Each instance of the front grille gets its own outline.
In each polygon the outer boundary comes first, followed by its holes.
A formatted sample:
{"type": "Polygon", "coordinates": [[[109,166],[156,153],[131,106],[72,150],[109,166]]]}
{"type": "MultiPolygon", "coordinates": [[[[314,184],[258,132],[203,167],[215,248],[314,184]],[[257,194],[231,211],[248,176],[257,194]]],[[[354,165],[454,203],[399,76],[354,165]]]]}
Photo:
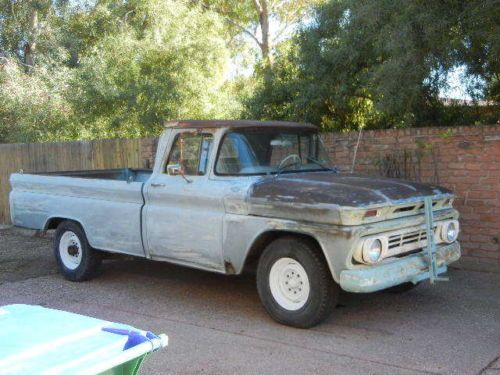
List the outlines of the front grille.
{"type": "Polygon", "coordinates": [[[416,243],[427,239],[426,230],[417,230],[408,233],[398,234],[390,236],[388,240],[388,248],[390,249],[402,246],[407,244],[416,243]]]}
{"type": "MultiPolygon", "coordinates": [[[[410,252],[415,250],[424,248],[427,244],[427,236],[425,228],[417,229],[400,233],[393,234],[388,237],[388,245],[386,257],[398,255],[398,254],[410,252]]],[[[435,226],[433,230],[434,230],[434,238],[436,242],[440,242],[437,235],[437,226],[435,226]]]]}
{"type": "MultiPolygon", "coordinates": [[[[415,204],[398,206],[393,209],[392,214],[400,215],[397,214],[418,214],[419,212],[423,212],[424,208],[424,203],[417,203],[415,204]]],[[[449,205],[451,208],[452,198],[447,199],[433,200],[432,205],[433,208],[447,208],[449,205]]]]}
{"type": "Polygon", "coordinates": [[[392,212],[396,213],[403,212],[412,211],[418,208],[419,209],[423,207],[423,205],[421,204],[419,205],[415,205],[405,206],[397,208],[392,212]]]}
{"type": "MultiPolygon", "coordinates": [[[[361,237],[353,252],[353,261],[360,264],[367,264],[363,258],[363,248],[365,244],[369,244],[375,239],[379,239],[383,246],[382,259],[394,257],[401,257],[424,251],[428,244],[428,240],[425,225],[415,226],[388,231],[370,235],[365,237],[361,237]]],[[[434,222],[432,232],[434,241],[436,245],[442,244],[441,232],[443,224],[452,219],[448,217],[443,218],[443,214],[439,219],[434,222]]]]}

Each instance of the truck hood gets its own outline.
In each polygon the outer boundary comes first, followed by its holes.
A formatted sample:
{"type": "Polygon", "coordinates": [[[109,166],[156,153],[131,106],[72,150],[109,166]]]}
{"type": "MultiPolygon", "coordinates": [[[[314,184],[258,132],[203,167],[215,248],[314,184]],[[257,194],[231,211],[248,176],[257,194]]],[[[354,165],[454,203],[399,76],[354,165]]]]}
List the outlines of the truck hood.
{"type": "MultiPolygon", "coordinates": [[[[406,205],[416,202],[421,202],[425,196],[433,196],[435,200],[453,197],[451,190],[440,187],[395,179],[329,172],[287,173],[277,177],[266,177],[256,182],[251,186],[247,199],[248,209],[251,214],[285,218],[295,218],[297,210],[299,217],[315,221],[342,223],[342,211],[358,211],[363,213],[370,208],[406,205]]],[[[389,217],[383,218],[379,214],[378,221],[389,217]]]]}

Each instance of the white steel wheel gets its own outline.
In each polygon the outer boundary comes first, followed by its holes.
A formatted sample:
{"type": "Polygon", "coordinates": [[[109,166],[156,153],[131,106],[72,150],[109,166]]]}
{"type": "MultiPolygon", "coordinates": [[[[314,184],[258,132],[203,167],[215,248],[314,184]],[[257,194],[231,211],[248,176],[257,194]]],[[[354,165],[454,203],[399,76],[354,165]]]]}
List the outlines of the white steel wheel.
{"type": "Polygon", "coordinates": [[[256,279],[258,293],[264,307],[271,317],[280,323],[299,328],[309,328],[321,322],[328,317],[336,304],[338,299],[339,286],[333,281],[330,271],[322,255],[321,250],[313,240],[292,235],[280,237],[268,244],[259,258],[256,279]]]}
{"type": "Polygon", "coordinates": [[[284,257],[279,259],[273,264],[269,273],[269,285],[271,293],[276,302],[283,308],[290,311],[298,310],[304,306],[309,299],[310,291],[310,285],[307,273],[303,266],[294,258],[284,257]]]}
{"type": "Polygon", "coordinates": [[[65,267],[71,270],[75,270],[81,264],[82,258],[82,246],[80,241],[78,237],[74,232],[70,231],[65,231],[62,235],[59,242],[59,253],[61,261],[65,267]]]}
{"type": "Polygon", "coordinates": [[[65,220],[58,224],[54,238],[54,254],[60,271],[67,280],[74,281],[84,281],[93,278],[97,273],[102,258],[89,244],[85,233],[80,224],[70,220],[65,220]]]}

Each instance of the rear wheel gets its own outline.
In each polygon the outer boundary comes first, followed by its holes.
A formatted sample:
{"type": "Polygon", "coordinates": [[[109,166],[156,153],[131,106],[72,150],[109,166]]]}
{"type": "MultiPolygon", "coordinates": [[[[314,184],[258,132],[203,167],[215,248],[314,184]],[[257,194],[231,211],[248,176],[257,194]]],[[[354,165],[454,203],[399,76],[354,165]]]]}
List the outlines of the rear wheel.
{"type": "Polygon", "coordinates": [[[327,265],[313,242],[304,239],[293,237],[282,237],[272,242],[264,251],[259,261],[257,272],[257,287],[260,298],[265,308],[271,317],[280,323],[300,328],[308,328],[316,325],[328,317],[337,303],[339,288],[332,278],[327,265]]]}
{"type": "Polygon", "coordinates": [[[55,257],[61,272],[65,278],[71,281],[85,281],[95,276],[101,262],[101,255],[89,246],[85,233],[77,222],[67,220],[60,223],[56,230],[54,241],[54,249],[55,257]]]}

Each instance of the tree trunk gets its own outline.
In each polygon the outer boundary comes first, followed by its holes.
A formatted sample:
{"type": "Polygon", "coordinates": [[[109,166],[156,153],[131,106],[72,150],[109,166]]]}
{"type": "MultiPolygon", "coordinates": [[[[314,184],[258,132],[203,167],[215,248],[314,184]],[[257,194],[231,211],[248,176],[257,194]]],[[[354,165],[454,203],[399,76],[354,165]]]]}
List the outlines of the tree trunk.
{"type": "Polygon", "coordinates": [[[30,22],[30,27],[27,41],[24,47],[24,63],[28,72],[30,72],[34,65],[38,34],[39,34],[39,29],[38,10],[32,5],[31,9],[30,22]]]}
{"type": "Polygon", "coordinates": [[[270,33],[269,26],[269,12],[267,0],[254,0],[255,7],[258,14],[259,20],[262,36],[261,42],[259,45],[262,55],[264,63],[268,67],[272,66],[272,62],[270,33]]]}

